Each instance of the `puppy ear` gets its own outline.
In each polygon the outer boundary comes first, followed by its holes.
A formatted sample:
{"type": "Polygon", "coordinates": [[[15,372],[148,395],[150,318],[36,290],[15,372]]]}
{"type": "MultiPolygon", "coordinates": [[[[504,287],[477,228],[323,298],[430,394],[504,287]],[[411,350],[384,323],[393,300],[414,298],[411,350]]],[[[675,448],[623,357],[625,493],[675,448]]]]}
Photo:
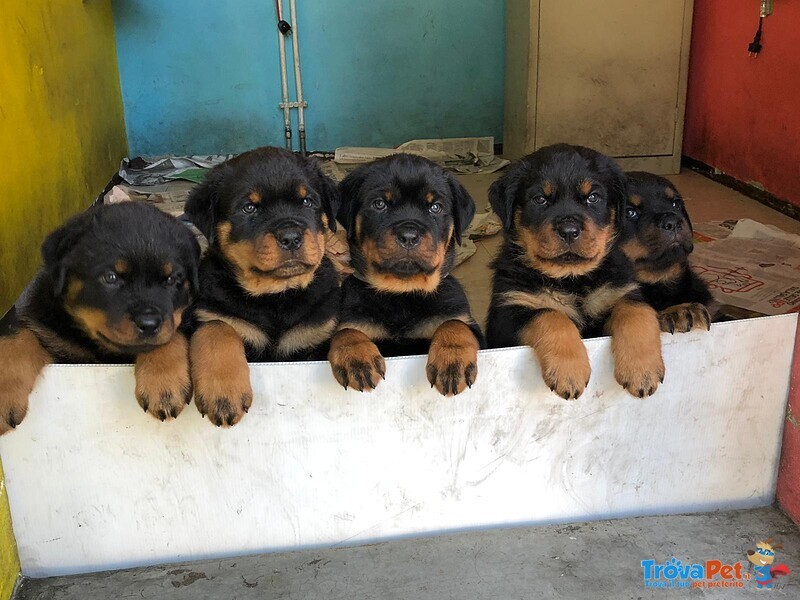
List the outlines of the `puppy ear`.
{"type": "Polygon", "coordinates": [[[336,219],[340,204],[340,196],[338,187],[335,181],[323,173],[317,159],[311,159],[313,173],[317,181],[316,188],[319,191],[324,211],[328,219],[328,226],[331,231],[335,232],[337,229],[336,219]]]}
{"type": "Polygon", "coordinates": [[[186,241],[182,244],[183,252],[182,252],[184,264],[193,295],[199,294],[199,264],[201,256],[201,251],[200,246],[194,234],[190,228],[181,222],[181,226],[185,231],[184,237],[186,241]]]}
{"type": "Polygon", "coordinates": [[[512,177],[514,173],[510,171],[498,179],[490,186],[489,193],[489,201],[493,211],[499,216],[504,227],[507,231],[511,229],[513,222],[514,186],[510,185],[512,177]]]}
{"type": "Polygon", "coordinates": [[[355,221],[359,206],[358,198],[361,188],[365,182],[368,164],[359,167],[345,177],[339,184],[338,189],[340,200],[340,204],[336,214],[336,218],[346,229],[348,236],[348,240],[353,240],[355,233],[355,221]]]}
{"type": "Polygon", "coordinates": [[[228,173],[227,165],[224,163],[210,170],[201,184],[191,191],[184,208],[184,214],[205,236],[211,245],[214,240],[222,187],[224,180],[228,173]]]}
{"type": "Polygon", "coordinates": [[[445,172],[446,176],[453,200],[454,236],[457,245],[461,245],[462,235],[469,226],[475,214],[476,210],[475,202],[464,186],[449,172],[445,172]]]}
{"type": "Polygon", "coordinates": [[[59,296],[62,292],[66,282],[67,268],[66,257],[84,234],[94,216],[96,209],[93,207],[71,218],[48,235],[41,247],[44,268],[54,282],[54,295],[59,296]]]}

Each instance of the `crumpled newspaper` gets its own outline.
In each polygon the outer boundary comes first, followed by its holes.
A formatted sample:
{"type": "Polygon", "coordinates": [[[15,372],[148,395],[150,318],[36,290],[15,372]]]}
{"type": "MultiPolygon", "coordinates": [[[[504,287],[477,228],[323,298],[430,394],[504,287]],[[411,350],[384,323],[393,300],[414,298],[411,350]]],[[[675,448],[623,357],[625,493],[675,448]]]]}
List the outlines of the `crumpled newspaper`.
{"type": "Polygon", "coordinates": [[[140,157],[123,159],[119,169],[119,174],[129,185],[153,185],[162,184],[175,179],[185,178],[197,182],[201,181],[205,170],[223,162],[234,156],[230,154],[224,155],[164,156],[160,157],[144,158],[140,157]]]}

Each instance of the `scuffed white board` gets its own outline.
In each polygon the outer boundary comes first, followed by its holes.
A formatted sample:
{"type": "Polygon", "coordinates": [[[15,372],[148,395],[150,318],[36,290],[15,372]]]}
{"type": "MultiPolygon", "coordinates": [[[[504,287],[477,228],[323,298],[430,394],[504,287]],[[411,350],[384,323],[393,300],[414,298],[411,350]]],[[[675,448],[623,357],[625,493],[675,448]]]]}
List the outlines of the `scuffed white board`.
{"type": "Polygon", "coordinates": [[[546,389],[531,351],[524,348],[481,352],[477,385],[457,398],[442,398],[425,382],[423,357],[388,359],[386,379],[371,395],[342,390],[332,379],[327,362],[259,365],[251,367],[255,400],[248,416],[233,429],[215,428],[190,405],[175,422],[161,423],[144,414],[133,399],[133,369],[125,366],[49,366],[34,392],[28,417],[15,431],[0,438],[0,447],[23,574],[35,577],[312,546],[360,543],[394,537],[471,528],[762,506],[773,501],[797,315],[788,315],[714,325],[711,331],[663,337],[667,378],[654,397],[641,401],[624,393],[614,380],[608,338],[587,341],[593,368],[591,384],[579,401],[565,402],[546,389]]]}

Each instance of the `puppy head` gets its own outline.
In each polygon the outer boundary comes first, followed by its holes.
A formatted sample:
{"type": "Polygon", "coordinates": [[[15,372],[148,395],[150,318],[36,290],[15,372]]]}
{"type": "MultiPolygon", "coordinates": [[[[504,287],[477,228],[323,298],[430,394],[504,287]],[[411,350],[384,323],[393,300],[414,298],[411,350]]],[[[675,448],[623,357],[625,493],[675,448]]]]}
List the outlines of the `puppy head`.
{"type": "Polygon", "coordinates": [[[339,222],[346,224],[353,266],[375,289],[391,293],[432,292],[437,288],[441,279],[452,270],[455,244],[460,244],[463,231],[467,228],[475,213],[474,201],[466,190],[453,176],[431,161],[415,155],[397,154],[360,167],[347,176],[340,185],[342,204],[339,213],[339,222]]]}
{"type": "Polygon", "coordinates": [[[628,176],[628,202],[626,207],[621,248],[628,258],[640,265],[647,265],[654,269],[662,269],[676,263],[682,263],[693,250],[692,233],[692,225],[680,194],[675,186],[665,178],[645,172],[630,172],[628,176]]]}
{"type": "Polygon", "coordinates": [[[186,205],[185,214],[198,227],[232,267],[242,288],[252,295],[280,293],[288,289],[306,287],[311,281],[325,254],[325,229],[335,231],[336,223],[334,217],[338,204],[338,193],[335,183],[324,175],[316,162],[279,148],[260,148],[242,154],[212,169],[202,184],[191,193],[186,205]]]}
{"type": "Polygon", "coordinates": [[[119,354],[136,354],[168,342],[179,325],[183,314],[198,286],[199,245],[191,232],[183,223],[148,204],[136,202],[97,206],[71,219],[48,236],[42,247],[45,273],[52,283],[53,292],[79,329],[106,351],[119,354]]]}
{"type": "Polygon", "coordinates": [[[501,217],[508,238],[522,250],[523,260],[531,267],[552,278],[572,277],[587,274],[599,266],[613,245],[624,208],[626,183],[624,174],[612,159],[589,148],[560,144],[543,148],[513,164],[506,173],[491,186],[489,196],[493,210],[501,217]]]}

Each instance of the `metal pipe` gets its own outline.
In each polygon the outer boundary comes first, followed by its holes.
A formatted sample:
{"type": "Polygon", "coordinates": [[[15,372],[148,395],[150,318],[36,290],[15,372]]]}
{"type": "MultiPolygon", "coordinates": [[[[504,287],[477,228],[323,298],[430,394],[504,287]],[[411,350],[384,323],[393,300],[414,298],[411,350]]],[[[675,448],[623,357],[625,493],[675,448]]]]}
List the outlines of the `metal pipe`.
{"type": "MultiPolygon", "coordinates": [[[[284,114],[285,145],[288,150],[292,150],[292,133],[291,112],[288,93],[288,80],[286,59],[284,25],[283,27],[282,11],[281,0],[276,0],[276,8],[278,15],[279,22],[278,27],[278,33],[279,49],[281,72],[282,96],[283,100],[281,104],[284,114]]],[[[291,27],[287,30],[292,31],[291,27]]]]}
{"type": "Polygon", "coordinates": [[[298,32],[298,22],[296,12],[296,0],[290,0],[290,16],[294,29],[292,36],[293,58],[294,67],[298,114],[298,129],[300,144],[300,149],[302,156],[306,156],[306,136],[304,116],[304,109],[306,105],[303,96],[300,59],[298,32]]]}

